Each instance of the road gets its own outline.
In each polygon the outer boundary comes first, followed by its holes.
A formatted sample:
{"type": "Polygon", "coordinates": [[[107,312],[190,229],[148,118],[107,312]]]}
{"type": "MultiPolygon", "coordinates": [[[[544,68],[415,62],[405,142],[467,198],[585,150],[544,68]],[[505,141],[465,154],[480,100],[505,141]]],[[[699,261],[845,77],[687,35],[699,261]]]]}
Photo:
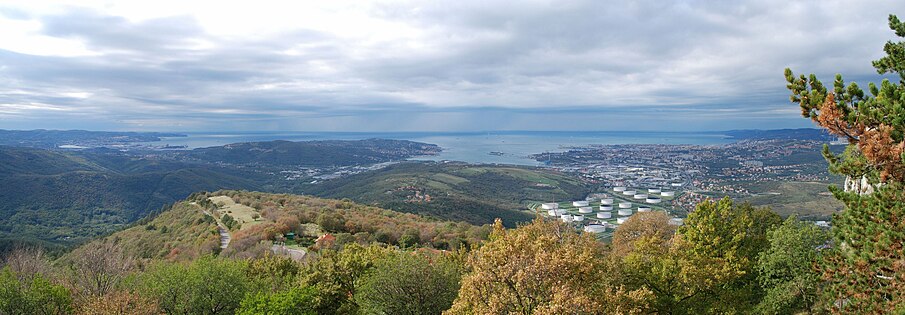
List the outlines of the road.
{"type": "Polygon", "coordinates": [[[273,244],[272,249],[273,253],[283,255],[288,255],[292,259],[298,261],[303,259],[306,255],[306,251],[302,250],[289,248],[284,245],[277,244],[273,244]]]}
{"type": "MultiPolygon", "coordinates": [[[[216,223],[218,227],[218,231],[220,236],[220,246],[221,250],[227,248],[231,240],[231,236],[228,230],[221,224],[219,220],[208,211],[202,208],[201,211],[206,215],[214,218],[216,223]]],[[[197,205],[194,201],[192,204],[197,205]]]]}

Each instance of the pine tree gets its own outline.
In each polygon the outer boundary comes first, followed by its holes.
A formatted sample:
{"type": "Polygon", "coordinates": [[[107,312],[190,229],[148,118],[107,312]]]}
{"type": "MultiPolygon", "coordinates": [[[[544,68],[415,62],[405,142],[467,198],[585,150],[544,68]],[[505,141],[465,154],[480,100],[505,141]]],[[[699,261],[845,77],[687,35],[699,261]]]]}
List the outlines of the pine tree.
{"type": "MultiPolygon", "coordinates": [[[[815,75],[795,77],[791,70],[786,69],[785,74],[792,101],[800,106],[803,116],[811,119],[831,133],[848,139],[849,145],[844,154],[834,155],[825,146],[824,154],[830,165],[830,171],[857,181],[866,177],[871,187],[878,188],[871,194],[863,194],[861,189],[847,192],[831,186],[834,196],[845,204],[845,209],[833,217],[833,248],[826,254],[820,267],[825,283],[823,305],[830,311],[837,313],[905,313],[905,254],[902,249],[905,244],[905,185],[905,76],[905,42],[890,42],[883,47],[887,55],[872,63],[880,74],[897,73],[901,79],[896,84],[885,79],[878,85],[869,83],[869,96],[854,82],[846,86],[841,75],[836,75],[832,91],[828,91],[815,75]]],[[[905,38],[905,24],[892,14],[888,24],[897,36],[905,38]]]]}

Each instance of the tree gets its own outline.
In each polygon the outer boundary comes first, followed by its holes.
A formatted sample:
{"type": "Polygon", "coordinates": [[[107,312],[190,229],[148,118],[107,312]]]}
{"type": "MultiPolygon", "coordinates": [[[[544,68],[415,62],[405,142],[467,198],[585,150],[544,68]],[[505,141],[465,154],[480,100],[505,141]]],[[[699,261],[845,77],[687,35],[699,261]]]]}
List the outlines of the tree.
{"type": "Polygon", "coordinates": [[[359,280],[356,299],[363,313],[370,314],[439,314],[450,307],[458,292],[459,288],[460,273],[457,266],[452,262],[439,255],[429,257],[418,253],[404,252],[394,252],[377,263],[374,269],[359,280]]]}
{"type": "MultiPolygon", "coordinates": [[[[874,82],[869,83],[869,96],[855,82],[846,86],[841,74],[836,75],[832,91],[828,91],[821,81],[813,74],[807,77],[803,75],[796,77],[790,69],[785,69],[785,76],[788,83],[787,87],[791,92],[790,101],[798,104],[802,111],[802,116],[809,118],[831,133],[848,139],[850,146],[855,146],[870,166],[870,173],[877,175],[874,179],[881,182],[905,180],[905,162],[902,155],[905,151],[905,90],[905,42],[889,42],[883,48],[888,55],[872,63],[880,74],[889,73],[898,73],[901,79],[899,83],[892,83],[885,78],[878,87],[874,82]]],[[[889,27],[900,37],[905,37],[905,25],[894,15],[889,15],[889,27]]],[[[849,162],[849,158],[832,156],[831,154],[826,156],[832,164],[849,162]]]]}
{"type": "Polygon", "coordinates": [[[93,296],[85,298],[80,304],[75,313],[81,315],[109,315],[120,314],[143,315],[157,315],[162,313],[156,302],[151,299],[130,291],[114,291],[102,296],[93,296]]]}
{"type": "Polygon", "coordinates": [[[299,285],[305,287],[309,286],[315,288],[319,295],[317,309],[317,313],[352,314],[357,313],[359,306],[354,299],[357,292],[355,283],[365,274],[371,270],[379,260],[387,255],[388,249],[378,245],[373,245],[365,247],[355,243],[349,243],[338,251],[328,250],[322,250],[320,259],[306,266],[299,278],[299,285]]]}
{"type": "Polygon", "coordinates": [[[670,218],[666,213],[658,211],[656,212],[643,212],[633,215],[615,230],[612,241],[614,254],[619,255],[623,255],[631,251],[635,241],[642,238],[649,237],[653,237],[663,242],[669,241],[675,234],[676,230],[676,226],[669,223],[670,218]]]}
{"type": "MultiPolygon", "coordinates": [[[[849,145],[842,155],[834,155],[824,146],[824,154],[830,165],[829,171],[847,176],[852,182],[860,183],[852,190],[847,191],[834,187],[829,188],[845,205],[845,210],[834,215],[832,233],[835,246],[826,253],[820,266],[826,283],[823,306],[834,312],[883,313],[892,311],[905,312],[904,290],[905,254],[902,249],[905,244],[902,219],[905,215],[905,195],[902,191],[905,182],[905,95],[905,41],[889,42],[884,46],[885,56],[872,63],[878,73],[898,73],[900,79],[897,84],[885,79],[878,85],[869,82],[869,96],[854,82],[846,86],[841,74],[836,75],[831,92],[813,75],[795,77],[790,68],[784,71],[791,95],[790,99],[802,109],[802,115],[811,119],[831,133],[848,139],[849,145]],[[859,184],[866,180],[866,187],[859,184]]],[[[889,26],[899,38],[905,37],[905,25],[894,15],[889,15],[889,26]]]]}
{"type": "Polygon", "coordinates": [[[4,267],[0,272],[0,314],[43,314],[47,315],[58,314],[69,314],[72,310],[72,299],[67,289],[60,285],[53,284],[41,274],[30,275],[26,280],[20,281],[9,267],[4,267]]]}
{"type": "Polygon", "coordinates": [[[123,252],[122,248],[111,242],[95,242],[84,245],[73,251],[70,258],[72,264],[68,280],[76,295],[81,298],[103,296],[114,291],[131,271],[134,265],[134,259],[123,252]]]}
{"type": "Polygon", "coordinates": [[[623,274],[623,283],[629,288],[645,288],[651,290],[655,297],[651,303],[651,308],[662,314],[687,314],[735,312],[750,309],[760,297],[753,261],[757,256],[759,249],[766,248],[766,231],[776,219],[766,210],[756,209],[747,204],[735,205],[730,199],[726,198],[716,202],[708,200],[702,203],[686,218],[674,237],[666,238],[668,234],[647,232],[616,232],[638,236],[633,239],[628,237],[620,237],[620,242],[627,240],[628,244],[615,244],[627,249],[614,252],[614,258],[623,274]],[[755,217],[764,222],[755,224],[755,217]]]}
{"type": "Polygon", "coordinates": [[[811,223],[799,221],[794,215],[784,221],[782,225],[768,232],[769,248],[759,254],[757,261],[758,280],[766,291],[766,295],[757,307],[762,313],[777,314],[789,314],[804,311],[811,313],[815,310],[815,306],[818,296],[818,287],[820,283],[820,275],[814,268],[820,257],[820,248],[826,245],[829,240],[829,233],[811,223]]]}
{"type": "Polygon", "coordinates": [[[572,228],[554,221],[547,221],[539,218],[528,224],[509,231],[504,229],[500,220],[496,221],[489,240],[469,256],[466,266],[471,271],[463,278],[461,288],[449,314],[533,314],[639,313],[645,309],[650,293],[647,289],[627,290],[612,284],[604,261],[605,255],[602,244],[589,234],[579,234],[572,228]]]}
{"type": "Polygon", "coordinates": [[[246,263],[241,261],[233,261],[225,259],[217,259],[210,256],[205,256],[189,264],[173,263],[160,263],[154,266],[141,277],[137,289],[156,299],[161,309],[168,314],[231,314],[235,312],[246,293],[251,292],[246,276],[246,263]]]}
{"type": "Polygon", "coordinates": [[[260,292],[256,294],[250,294],[243,299],[239,308],[236,313],[239,315],[310,315],[317,314],[315,309],[317,296],[316,289],[309,287],[293,287],[283,291],[273,292],[260,292]]]}

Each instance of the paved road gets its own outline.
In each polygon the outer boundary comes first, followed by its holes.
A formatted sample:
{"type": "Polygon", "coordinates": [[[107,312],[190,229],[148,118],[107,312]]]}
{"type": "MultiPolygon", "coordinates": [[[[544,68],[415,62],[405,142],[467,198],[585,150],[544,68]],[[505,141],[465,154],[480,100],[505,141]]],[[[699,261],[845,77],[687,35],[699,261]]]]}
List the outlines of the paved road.
{"type": "Polygon", "coordinates": [[[284,245],[274,244],[272,246],[272,250],[275,254],[284,255],[288,255],[292,259],[297,261],[302,259],[306,256],[306,251],[297,249],[293,249],[289,248],[284,245]]]}
{"type": "MultiPolygon", "coordinates": [[[[231,241],[231,236],[226,228],[208,211],[204,209],[200,209],[205,215],[210,216],[214,218],[217,224],[220,237],[220,249],[226,249],[231,241]]],[[[193,202],[192,204],[198,205],[193,202]]]]}

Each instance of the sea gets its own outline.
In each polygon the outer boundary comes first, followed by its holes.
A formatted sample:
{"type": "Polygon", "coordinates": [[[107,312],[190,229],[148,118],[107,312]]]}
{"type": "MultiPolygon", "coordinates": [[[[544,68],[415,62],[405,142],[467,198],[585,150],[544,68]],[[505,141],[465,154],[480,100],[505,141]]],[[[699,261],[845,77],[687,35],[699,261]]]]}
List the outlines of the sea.
{"type": "Polygon", "coordinates": [[[549,152],[563,152],[571,148],[595,145],[628,144],[682,144],[709,145],[730,143],[736,140],[724,134],[712,132],[624,132],[606,131],[584,132],[544,131],[496,131],[492,132],[353,132],[225,132],[182,133],[187,137],[168,137],[156,142],[148,142],[143,144],[157,147],[162,146],[183,146],[189,149],[224,145],[235,143],[279,140],[296,141],[327,140],[357,140],[373,138],[407,140],[435,144],[444,149],[439,155],[415,157],[411,160],[458,161],[473,163],[488,163],[538,166],[543,163],[531,159],[528,155],[549,152]]]}

